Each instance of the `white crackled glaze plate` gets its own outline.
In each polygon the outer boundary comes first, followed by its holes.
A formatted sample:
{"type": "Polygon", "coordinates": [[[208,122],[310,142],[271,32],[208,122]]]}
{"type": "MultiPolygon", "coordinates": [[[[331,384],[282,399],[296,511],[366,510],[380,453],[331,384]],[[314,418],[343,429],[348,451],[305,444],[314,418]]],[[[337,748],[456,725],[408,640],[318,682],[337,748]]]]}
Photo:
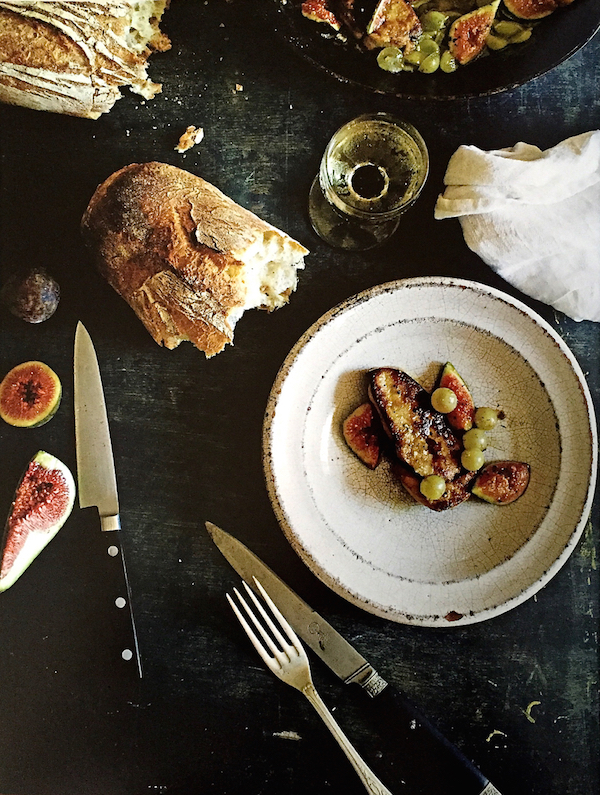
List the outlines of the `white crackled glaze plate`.
{"type": "Polygon", "coordinates": [[[307,566],[335,592],[367,611],[397,622],[428,626],[458,626],[488,619],[517,606],[544,586],[564,564],[580,538],[591,507],[597,462],[597,438],[591,398],[581,369],[566,345],[545,321],[525,305],[496,290],[477,283],[453,279],[429,278],[402,280],[373,288],[352,298],[328,312],[303,335],[284,362],[270,395],[264,429],[264,462],[270,499],[285,535],[307,566]],[[366,370],[387,365],[403,369],[430,390],[445,361],[451,361],[469,385],[477,405],[499,406],[507,416],[489,436],[486,460],[517,459],[531,464],[531,481],[526,493],[514,504],[498,507],[473,498],[452,510],[436,513],[413,501],[393,478],[385,462],[373,472],[360,463],[343,441],[341,421],[366,398],[366,370]]]}

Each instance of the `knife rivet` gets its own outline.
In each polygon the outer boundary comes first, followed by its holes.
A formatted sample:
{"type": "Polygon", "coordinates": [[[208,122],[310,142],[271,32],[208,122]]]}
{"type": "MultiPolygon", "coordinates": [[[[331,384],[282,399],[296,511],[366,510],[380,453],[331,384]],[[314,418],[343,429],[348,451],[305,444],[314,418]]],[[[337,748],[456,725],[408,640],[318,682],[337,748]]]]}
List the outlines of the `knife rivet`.
{"type": "Polygon", "coordinates": [[[112,545],[110,546],[109,546],[107,551],[108,551],[109,556],[114,557],[118,555],[119,554],[119,550],[117,546],[113,545],[112,545]]]}
{"type": "Polygon", "coordinates": [[[128,649],[124,649],[122,652],[122,658],[127,661],[131,660],[133,656],[132,650],[128,649]]]}
{"type": "Polygon", "coordinates": [[[126,604],[126,602],[125,598],[121,597],[117,597],[115,600],[115,604],[117,608],[124,608],[126,604]]]}

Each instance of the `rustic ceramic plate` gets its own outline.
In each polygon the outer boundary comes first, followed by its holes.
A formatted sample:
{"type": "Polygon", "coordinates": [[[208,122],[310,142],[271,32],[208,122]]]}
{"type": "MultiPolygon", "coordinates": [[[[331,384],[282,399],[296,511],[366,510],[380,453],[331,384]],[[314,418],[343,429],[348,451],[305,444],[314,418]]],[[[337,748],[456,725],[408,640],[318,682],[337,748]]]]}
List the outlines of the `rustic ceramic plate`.
{"type": "Polygon", "coordinates": [[[300,9],[302,0],[259,0],[264,12],[267,26],[292,46],[294,50],[316,67],[344,83],[354,84],[379,93],[394,95],[404,99],[444,100],[489,95],[517,87],[549,71],[567,59],[585,45],[600,28],[600,3],[596,0],[580,0],[540,21],[530,39],[521,45],[513,45],[482,58],[450,74],[445,74],[440,70],[431,75],[415,73],[390,74],[380,69],[376,62],[376,53],[360,51],[353,42],[338,40],[326,25],[303,18],[300,9]]]}
{"type": "Polygon", "coordinates": [[[334,591],[365,610],[398,622],[430,626],[458,626],[500,615],[533,595],[556,574],[573,550],[581,534],[591,506],[597,459],[597,438],[589,390],[575,358],[549,325],[527,306],[488,286],[461,280],[430,278],[404,280],[379,286],[358,295],[327,313],[303,335],[283,364],[270,395],[264,429],[264,462],[269,494],[278,519],[290,543],[311,570],[334,591]],[[430,390],[445,361],[451,361],[471,387],[476,404],[500,407],[507,416],[489,436],[486,460],[515,459],[531,464],[531,481],[526,493],[512,505],[498,507],[473,498],[451,510],[437,514],[412,500],[392,476],[385,461],[374,472],[366,468],[345,445],[341,430],[342,420],[366,398],[366,370],[387,365],[403,369],[430,390]]]}

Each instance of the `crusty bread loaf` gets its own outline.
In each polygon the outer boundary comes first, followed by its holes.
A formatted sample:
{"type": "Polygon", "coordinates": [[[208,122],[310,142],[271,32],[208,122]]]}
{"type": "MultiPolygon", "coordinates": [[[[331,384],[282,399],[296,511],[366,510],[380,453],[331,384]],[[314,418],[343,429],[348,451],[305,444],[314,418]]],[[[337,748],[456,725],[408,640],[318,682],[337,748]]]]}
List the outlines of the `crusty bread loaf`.
{"type": "Polygon", "coordinates": [[[36,2],[32,0],[21,0],[17,2],[0,2],[0,101],[36,109],[95,119],[109,110],[121,96],[120,86],[130,86],[131,90],[149,99],[161,90],[161,86],[149,80],[146,72],[147,60],[152,51],[169,49],[170,41],[159,29],[160,18],[171,0],[141,0],[137,2],[36,2]]]}
{"type": "Polygon", "coordinates": [[[96,189],[82,220],[82,233],[100,270],[117,292],[131,305],[157,343],[172,348],[189,339],[210,358],[232,342],[235,323],[246,309],[257,307],[273,310],[285,304],[296,286],[298,269],[303,267],[307,249],[287,235],[238,205],[211,184],[188,172],[167,164],[153,162],[130,165],[115,173],[96,189]]]}

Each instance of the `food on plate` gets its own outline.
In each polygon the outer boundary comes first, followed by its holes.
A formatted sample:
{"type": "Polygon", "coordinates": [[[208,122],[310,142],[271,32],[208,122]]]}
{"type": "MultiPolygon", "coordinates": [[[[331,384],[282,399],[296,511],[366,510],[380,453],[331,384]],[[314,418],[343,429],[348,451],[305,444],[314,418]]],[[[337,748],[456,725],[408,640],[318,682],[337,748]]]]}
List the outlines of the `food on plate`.
{"type": "Polygon", "coordinates": [[[475,476],[474,472],[463,472],[450,481],[445,482],[445,487],[441,495],[434,494],[430,497],[423,493],[421,489],[422,480],[413,472],[405,468],[394,467],[394,472],[402,485],[413,498],[428,508],[437,512],[444,511],[455,507],[469,499],[470,495],[469,485],[475,476]]]}
{"type": "Polygon", "coordinates": [[[506,505],[512,503],[524,493],[529,483],[530,475],[530,468],[528,464],[517,461],[499,461],[488,464],[478,473],[471,492],[485,501],[498,505],[506,505]]]}
{"type": "Polygon", "coordinates": [[[540,19],[549,15],[560,8],[571,4],[574,0],[503,0],[507,8],[515,17],[523,19],[540,19]]]}
{"type": "Polygon", "coordinates": [[[422,477],[433,474],[439,475],[449,482],[460,472],[460,443],[442,415],[431,408],[429,395],[423,387],[401,370],[385,367],[369,372],[369,395],[381,418],[384,429],[393,441],[396,457],[422,477]]]}
{"type": "Polygon", "coordinates": [[[57,309],[60,298],[60,286],[56,281],[45,269],[38,267],[33,267],[25,273],[15,273],[7,279],[0,292],[0,299],[12,314],[29,323],[40,323],[50,318],[57,309]]]}
{"type": "Polygon", "coordinates": [[[365,465],[372,469],[378,465],[381,454],[381,445],[380,440],[381,430],[377,415],[371,403],[367,402],[362,404],[349,415],[343,422],[343,435],[349,447],[365,465]]]}
{"type": "Polygon", "coordinates": [[[0,2],[0,101],[30,108],[95,119],[109,110],[121,96],[120,86],[129,86],[131,90],[149,100],[161,91],[161,86],[147,78],[147,61],[152,52],[169,50],[170,40],[159,30],[159,22],[170,0],[146,0],[139,2],[38,2],[31,0],[15,2],[0,2]]]}
{"type": "Polygon", "coordinates": [[[129,303],[157,343],[171,349],[188,339],[209,357],[233,342],[234,327],[245,310],[252,308],[276,309],[286,304],[297,285],[297,270],[303,268],[307,249],[286,234],[237,204],[208,182],[184,170],[161,162],[128,165],[112,175],[98,187],[91,199],[82,219],[82,234],[100,271],[119,294],[129,303]]]}
{"type": "Polygon", "coordinates": [[[470,392],[454,366],[446,361],[437,383],[451,383],[456,389],[456,394],[448,386],[438,387],[430,394],[408,374],[398,369],[387,367],[371,370],[368,374],[368,402],[362,404],[345,419],[342,426],[344,439],[352,451],[371,469],[376,469],[384,452],[388,453],[393,474],[416,501],[435,511],[443,511],[457,506],[474,494],[488,502],[500,505],[512,503],[524,493],[529,481],[529,465],[515,461],[500,461],[485,466],[484,451],[488,444],[486,431],[494,428],[504,412],[488,407],[476,409],[470,392]],[[449,418],[461,407],[461,411],[452,426],[449,418]],[[472,426],[478,419],[484,427],[472,426]],[[386,444],[387,437],[393,444],[386,444]]]}
{"type": "Polygon", "coordinates": [[[359,3],[354,0],[306,0],[300,3],[302,14],[308,19],[326,24],[334,31],[336,39],[349,39],[365,52],[377,50],[377,64],[384,70],[392,73],[417,71],[427,75],[441,69],[444,73],[451,73],[482,55],[527,41],[531,36],[536,21],[574,0],[498,0],[485,4],[477,0],[374,0],[359,3]]]}
{"type": "Polygon", "coordinates": [[[410,51],[418,40],[422,32],[421,23],[410,2],[406,0],[380,0],[377,5],[366,28],[366,35],[363,39],[363,44],[369,49],[381,48],[390,46],[402,49],[406,52],[410,51]]]}
{"type": "Polygon", "coordinates": [[[0,384],[0,417],[9,424],[14,426],[31,428],[41,426],[50,420],[56,412],[60,403],[62,391],[61,383],[55,372],[47,365],[38,361],[29,361],[15,367],[9,371],[0,384]]]}
{"type": "Polygon", "coordinates": [[[495,0],[491,4],[479,7],[455,20],[450,27],[448,38],[448,50],[459,65],[464,65],[470,62],[483,52],[487,38],[491,31],[500,0],[495,0]]]}
{"type": "Polygon", "coordinates": [[[0,592],[9,589],[57,533],[72,512],[75,496],[75,484],[69,468],[55,457],[43,451],[39,451],[30,462],[16,490],[6,523],[1,550],[0,575],[0,592]]]}

